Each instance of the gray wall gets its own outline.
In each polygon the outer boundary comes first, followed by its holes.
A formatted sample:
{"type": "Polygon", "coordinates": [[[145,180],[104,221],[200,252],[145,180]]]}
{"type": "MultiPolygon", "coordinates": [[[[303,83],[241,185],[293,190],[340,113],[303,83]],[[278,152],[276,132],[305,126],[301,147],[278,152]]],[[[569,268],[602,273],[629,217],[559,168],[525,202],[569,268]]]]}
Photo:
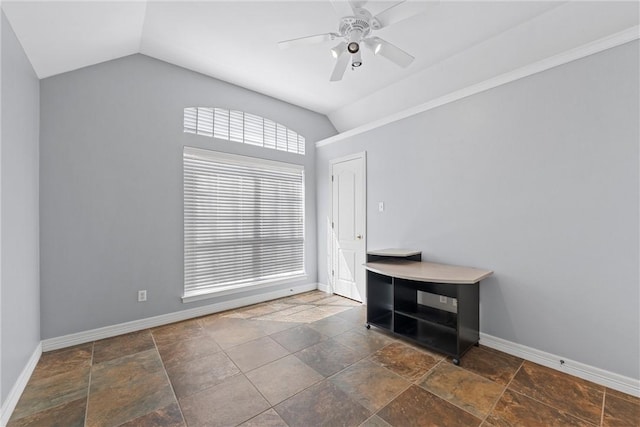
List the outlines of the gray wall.
{"type": "Polygon", "coordinates": [[[326,229],[330,199],[329,160],[354,152],[367,150],[368,248],[405,247],[421,249],[425,260],[494,269],[495,275],[481,283],[481,332],[634,378],[639,378],[639,193],[639,47],[636,41],[496,88],[317,149],[318,189],[319,282],[327,284],[326,229]],[[377,212],[377,202],[385,201],[385,212],[377,212]]]}
{"type": "Polygon", "coordinates": [[[4,14],[2,12],[2,95],[1,106],[2,110],[1,205],[2,236],[1,241],[1,335],[2,347],[1,362],[2,366],[1,399],[3,403],[40,341],[39,244],[38,176],[39,100],[39,84],[35,73],[4,14]]]}
{"type": "Polygon", "coordinates": [[[306,177],[306,264],[309,284],[317,281],[315,167],[314,142],[337,133],[326,117],[248,90],[141,55],[135,55],[41,80],[41,203],[42,335],[44,339],[186,309],[249,295],[244,294],[185,304],[180,301],[183,290],[183,237],[182,150],[185,145],[304,164],[306,177]],[[189,106],[214,106],[251,112],[284,124],[307,138],[307,156],[302,156],[183,133],[183,108],[189,106]],[[137,289],[148,290],[148,303],[137,303],[137,289]]]}

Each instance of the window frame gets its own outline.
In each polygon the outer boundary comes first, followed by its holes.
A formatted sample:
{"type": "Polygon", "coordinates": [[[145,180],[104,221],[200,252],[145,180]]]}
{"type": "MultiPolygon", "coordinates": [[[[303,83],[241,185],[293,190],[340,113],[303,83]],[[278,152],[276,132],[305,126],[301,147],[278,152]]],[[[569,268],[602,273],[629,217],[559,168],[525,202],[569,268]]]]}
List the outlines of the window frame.
{"type": "Polygon", "coordinates": [[[184,145],[183,150],[183,266],[183,291],[182,302],[186,303],[226,295],[302,281],[308,279],[306,260],[306,219],[305,210],[306,206],[305,169],[304,165],[276,161],[192,147],[184,145]],[[186,221],[187,209],[186,204],[187,196],[185,184],[186,180],[185,164],[188,156],[194,156],[204,159],[208,159],[214,162],[227,163],[251,167],[266,167],[272,170],[283,170],[289,172],[295,171],[301,173],[302,199],[301,205],[302,213],[302,273],[279,278],[261,280],[257,278],[249,283],[244,283],[210,288],[199,291],[187,292],[187,239],[186,235],[187,225],[186,221]]]}

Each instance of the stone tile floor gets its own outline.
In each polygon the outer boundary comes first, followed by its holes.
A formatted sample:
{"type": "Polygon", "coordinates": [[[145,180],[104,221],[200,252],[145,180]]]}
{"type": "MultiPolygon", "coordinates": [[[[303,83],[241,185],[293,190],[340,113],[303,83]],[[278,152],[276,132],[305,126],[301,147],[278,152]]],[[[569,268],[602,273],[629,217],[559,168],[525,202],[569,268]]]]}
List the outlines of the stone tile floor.
{"type": "Polygon", "coordinates": [[[365,307],[350,300],[315,291],[307,293],[43,354],[10,420],[8,427],[39,426],[140,426],[304,426],[497,426],[640,426],[640,399],[482,346],[472,348],[456,367],[447,357],[411,345],[374,329],[365,330],[365,307]]]}

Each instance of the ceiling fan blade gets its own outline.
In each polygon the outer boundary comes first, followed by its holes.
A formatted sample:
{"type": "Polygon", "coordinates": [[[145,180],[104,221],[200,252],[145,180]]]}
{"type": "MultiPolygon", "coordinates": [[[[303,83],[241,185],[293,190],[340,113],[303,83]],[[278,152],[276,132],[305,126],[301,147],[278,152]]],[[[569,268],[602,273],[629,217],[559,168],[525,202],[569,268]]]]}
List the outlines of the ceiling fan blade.
{"type": "Polygon", "coordinates": [[[340,81],[343,77],[348,65],[350,55],[344,49],[340,55],[337,60],[333,71],[330,78],[330,81],[340,81]]]}
{"type": "Polygon", "coordinates": [[[330,0],[335,11],[337,15],[341,18],[347,16],[354,16],[354,10],[353,2],[348,0],[330,0]]]}
{"type": "Polygon", "coordinates": [[[372,20],[372,25],[374,29],[379,29],[384,28],[419,14],[425,13],[430,8],[439,4],[439,1],[419,2],[407,2],[406,0],[402,0],[374,16],[372,20]]]}
{"type": "Polygon", "coordinates": [[[288,40],[278,42],[279,49],[285,49],[319,43],[336,39],[339,35],[335,33],[327,33],[325,34],[321,34],[309,36],[288,40]]]}
{"type": "Polygon", "coordinates": [[[414,57],[396,46],[378,37],[372,37],[364,40],[365,45],[373,51],[377,55],[383,56],[401,67],[406,68],[414,61],[414,57]]]}
{"type": "Polygon", "coordinates": [[[346,42],[342,42],[330,50],[331,53],[334,58],[338,59],[342,53],[346,51],[347,44],[346,42]]]}
{"type": "Polygon", "coordinates": [[[363,8],[366,4],[369,1],[367,0],[349,0],[349,2],[351,5],[352,9],[361,8],[363,8]]]}

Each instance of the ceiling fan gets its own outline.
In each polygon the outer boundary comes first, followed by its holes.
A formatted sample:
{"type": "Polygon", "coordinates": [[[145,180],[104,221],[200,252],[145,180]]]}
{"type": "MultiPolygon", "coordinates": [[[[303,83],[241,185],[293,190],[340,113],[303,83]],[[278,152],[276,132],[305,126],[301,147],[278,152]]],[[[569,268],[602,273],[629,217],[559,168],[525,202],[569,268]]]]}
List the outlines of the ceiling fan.
{"type": "Polygon", "coordinates": [[[340,17],[338,32],[320,34],[282,41],[277,44],[283,49],[334,40],[341,40],[341,42],[330,50],[331,54],[337,61],[329,81],[337,81],[341,80],[349,64],[355,69],[363,64],[362,59],[361,46],[365,46],[375,54],[382,56],[401,67],[406,68],[412,63],[414,57],[396,46],[376,36],[372,36],[372,32],[384,28],[418,14],[415,10],[405,7],[406,0],[402,0],[373,16],[365,7],[367,0],[362,1],[350,0],[346,1],[330,0],[340,17]]]}

